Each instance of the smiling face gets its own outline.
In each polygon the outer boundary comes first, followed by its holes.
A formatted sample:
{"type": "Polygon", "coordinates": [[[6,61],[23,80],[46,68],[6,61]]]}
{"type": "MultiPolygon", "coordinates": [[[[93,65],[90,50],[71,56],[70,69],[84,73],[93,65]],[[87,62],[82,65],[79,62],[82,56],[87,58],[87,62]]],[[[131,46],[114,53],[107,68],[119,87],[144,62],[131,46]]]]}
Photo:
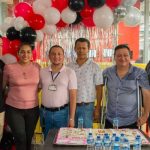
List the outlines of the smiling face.
{"type": "Polygon", "coordinates": [[[128,67],[130,63],[130,59],[131,61],[130,57],[130,53],[128,49],[126,48],[121,48],[116,50],[114,58],[117,66],[120,67],[128,67]]]}
{"type": "Polygon", "coordinates": [[[75,50],[77,55],[77,59],[86,59],[88,56],[89,49],[88,44],[87,42],[80,42],[78,41],[75,46],[75,50]]]}
{"type": "Polygon", "coordinates": [[[20,63],[25,64],[31,63],[30,62],[32,58],[32,50],[30,46],[28,45],[22,45],[19,50],[18,55],[20,63]]]}
{"type": "Polygon", "coordinates": [[[64,50],[62,48],[58,47],[54,47],[50,50],[49,54],[49,58],[52,64],[55,65],[62,65],[64,60],[64,50]]]}

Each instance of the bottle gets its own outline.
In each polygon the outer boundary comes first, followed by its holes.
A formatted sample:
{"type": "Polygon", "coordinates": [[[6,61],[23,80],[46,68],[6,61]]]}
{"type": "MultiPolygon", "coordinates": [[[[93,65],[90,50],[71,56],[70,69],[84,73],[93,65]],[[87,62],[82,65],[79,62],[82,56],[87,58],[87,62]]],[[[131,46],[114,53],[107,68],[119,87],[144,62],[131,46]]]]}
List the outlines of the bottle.
{"type": "Polygon", "coordinates": [[[97,135],[95,143],[95,150],[102,150],[103,148],[102,141],[100,135],[97,135]]]}
{"type": "Polygon", "coordinates": [[[115,140],[116,134],[117,133],[113,133],[111,139],[111,144],[113,144],[115,140]]]}
{"type": "Polygon", "coordinates": [[[138,135],[137,137],[136,135],[133,146],[133,150],[141,150],[141,137],[138,135]]]}
{"type": "Polygon", "coordinates": [[[121,150],[130,150],[130,144],[128,139],[127,138],[123,138],[125,139],[123,140],[121,150]]]}
{"type": "Polygon", "coordinates": [[[113,142],[112,150],[120,150],[120,139],[117,135],[115,138],[114,144],[113,142]]]}
{"type": "Polygon", "coordinates": [[[78,128],[82,129],[83,127],[83,117],[81,115],[78,119],[78,128]]]}
{"type": "Polygon", "coordinates": [[[118,125],[119,121],[118,118],[114,118],[113,121],[113,129],[118,129],[118,125]]]}
{"type": "Polygon", "coordinates": [[[94,150],[94,138],[92,132],[89,132],[87,138],[87,150],[94,150]]]}
{"type": "Polygon", "coordinates": [[[111,150],[111,141],[109,135],[106,135],[103,140],[103,150],[111,150]]]}
{"type": "Polygon", "coordinates": [[[124,133],[121,133],[120,136],[120,146],[121,148],[124,141],[125,137],[124,133]]]}

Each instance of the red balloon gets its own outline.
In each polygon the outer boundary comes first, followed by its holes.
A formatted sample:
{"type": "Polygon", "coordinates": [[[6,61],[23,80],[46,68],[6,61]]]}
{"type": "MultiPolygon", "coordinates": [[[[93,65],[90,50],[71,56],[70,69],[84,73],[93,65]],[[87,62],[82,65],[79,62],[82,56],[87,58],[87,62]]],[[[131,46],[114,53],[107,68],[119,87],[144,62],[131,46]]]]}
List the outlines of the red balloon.
{"type": "Polygon", "coordinates": [[[65,8],[68,6],[68,0],[52,0],[52,7],[53,7],[57,8],[60,12],[65,8]]]}
{"type": "Polygon", "coordinates": [[[9,53],[12,54],[16,56],[19,49],[19,47],[21,43],[21,41],[19,40],[12,40],[14,41],[10,41],[9,46],[9,53]]]}
{"type": "Polygon", "coordinates": [[[68,25],[66,23],[61,20],[55,25],[58,27],[66,27],[68,25]]]}
{"type": "Polygon", "coordinates": [[[95,25],[93,19],[93,17],[89,17],[91,18],[86,18],[88,19],[85,18],[82,20],[83,24],[87,27],[94,27],[95,25]]]}
{"type": "Polygon", "coordinates": [[[106,4],[113,10],[121,4],[121,0],[106,0],[106,4]]]}
{"type": "Polygon", "coordinates": [[[17,4],[14,9],[14,13],[16,17],[22,16],[20,17],[22,17],[26,20],[28,20],[29,17],[33,14],[33,10],[30,4],[29,4],[25,2],[21,2],[17,4]]]}
{"type": "Polygon", "coordinates": [[[31,27],[36,30],[39,30],[43,28],[45,24],[45,20],[44,17],[39,14],[34,14],[31,16],[30,17],[28,20],[28,22],[30,26],[31,27]]]}
{"type": "Polygon", "coordinates": [[[9,53],[9,44],[10,42],[8,38],[4,37],[0,38],[2,39],[2,53],[3,55],[9,53]]]}
{"type": "Polygon", "coordinates": [[[86,18],[93,17],[94,8],[92,8],[88,6],[86,6],[80,13],[80,14],[83,19],[86,18]]]}

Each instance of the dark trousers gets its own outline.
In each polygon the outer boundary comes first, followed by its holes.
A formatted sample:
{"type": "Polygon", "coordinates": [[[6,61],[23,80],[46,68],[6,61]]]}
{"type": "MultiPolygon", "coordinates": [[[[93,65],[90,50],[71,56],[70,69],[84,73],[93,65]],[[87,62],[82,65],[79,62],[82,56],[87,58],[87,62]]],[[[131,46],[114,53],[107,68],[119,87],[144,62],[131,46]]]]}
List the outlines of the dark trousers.
{"type": "Polygon", "coordinates": [[[34,132],[39,115],[39,108],[37,107],[30,109],[18,109],[7,105],[6,108],[6,118],[7,122],[11,129],[14,137],[15,137],[16,150],[31,150],[31,143],[34,132]]]}
{"type": "MultiPolygon", "coordinates": [[[[122,126],[118,127],[120,129],[125,128],[134,129],[138,129],[137,123],[136,122],[134,123],[126,126],[122,126]]],[[[106,118],[105,123],[105,129],[113,128],[113,127],[112,123],[108,120],[106,118]]]]}

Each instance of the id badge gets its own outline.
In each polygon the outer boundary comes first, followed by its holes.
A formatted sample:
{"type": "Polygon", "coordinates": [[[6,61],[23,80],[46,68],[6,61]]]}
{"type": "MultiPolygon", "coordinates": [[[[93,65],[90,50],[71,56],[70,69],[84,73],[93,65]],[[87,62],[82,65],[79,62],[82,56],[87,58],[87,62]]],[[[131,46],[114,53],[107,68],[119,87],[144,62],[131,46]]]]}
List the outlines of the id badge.
{"type": "Polygon", "coordinates": [[[48,90],[52,91],[56,91],[57,90],[57,86],[53,84],[51,85],[49,85],[48,90]]]}

